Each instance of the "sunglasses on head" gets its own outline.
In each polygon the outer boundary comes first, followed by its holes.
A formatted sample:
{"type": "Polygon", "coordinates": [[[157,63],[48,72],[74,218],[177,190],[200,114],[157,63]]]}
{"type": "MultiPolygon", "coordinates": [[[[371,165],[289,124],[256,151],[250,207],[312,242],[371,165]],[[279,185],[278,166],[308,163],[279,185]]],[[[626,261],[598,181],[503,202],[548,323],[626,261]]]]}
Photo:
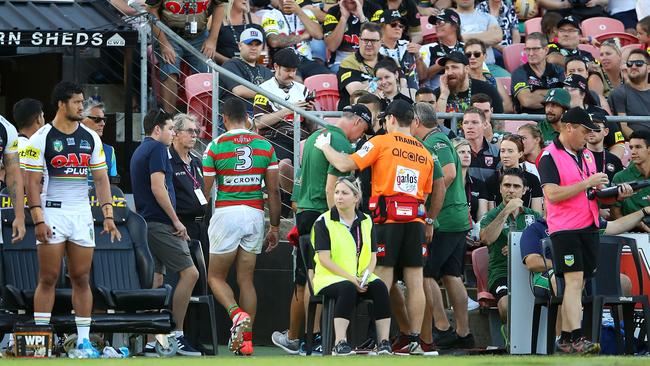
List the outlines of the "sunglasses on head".
{"type": "Polygon", "coordinates": [[[105,117],[93,116],[88,116],[86,117],[92,120],[96,123],[106,122],[106,118],[105,117]]]}
{"type": "Polygon", "coordinates": [[[474,58],[478,58],[482,56],[483,53],[479,51],[474,51],[476,52],[466,52],[465,55],[467,58],[471,58],[473,56],[474,58]]]}
{"type": "Polygon", "coordinates": [[[626,67],[633,67],[631,66],[641,67],[647,63],[643,60],[630,60],[632,61],[627,61],[626,65],[628,66],[626,67]]]}

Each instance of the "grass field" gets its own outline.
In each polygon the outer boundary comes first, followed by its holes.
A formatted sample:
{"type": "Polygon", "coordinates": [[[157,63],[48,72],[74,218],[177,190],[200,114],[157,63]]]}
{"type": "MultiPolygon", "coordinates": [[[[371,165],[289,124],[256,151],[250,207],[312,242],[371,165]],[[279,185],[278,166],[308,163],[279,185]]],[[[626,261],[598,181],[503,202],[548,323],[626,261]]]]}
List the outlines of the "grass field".
{"type": "Polygon", "coordinates": [[[18,359],[2,359],[0,362],[3,366],[26,365],[67,366],[73,363],[82,363],[87,365],[116,366],[132,366],[136,365],[153,366],[211,366],[215,365],[224,366],[338,366],[412,366],[451,365],[455,366],[476,365],[496,365],[500,366],[511,365],[579,365],[592,366],[601,365],[605,366],[624,365],[650,365],[650,357],[555,357],[533,356],[520,357],[512,356],[432,357],[402,357],[398,356],[378,357],[361,356],[337,357],[313,357],[307,358],[296,356],[259,356],[250,358],[218,357],[154,359],[150,358],[132,358],[124,360],[80,360],[58,359],[40,360],[18,359]]]}

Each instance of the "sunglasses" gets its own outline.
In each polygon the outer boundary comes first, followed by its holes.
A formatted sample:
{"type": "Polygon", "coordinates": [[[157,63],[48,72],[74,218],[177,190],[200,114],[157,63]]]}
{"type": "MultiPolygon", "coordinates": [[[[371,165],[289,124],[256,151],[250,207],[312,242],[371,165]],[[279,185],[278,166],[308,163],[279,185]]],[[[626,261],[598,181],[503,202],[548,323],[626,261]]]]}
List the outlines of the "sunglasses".
{"type": "Polygon", "coordinates": [[[105,117],[93,116],[88,116],[86,117],[92,120],[96,123],[99,123],[106,122],[106,118],[105,117]]]}
{"type": "Polygon", "coordinates": [[[626,63],[627,67],[631,67],[635,66],[637,67],[641,67],[647,63],[643,60],[633,60],[631,61],[627,61],[626,63]]]}
{"type": "Polygon", "coordinates": [[[483,54],[482,52],[476,51],[474,52],[466,52],[465,55],[467,58],[471,58],[473,56],[474,58],[478,58],[482,56],[483,54]]]}
{"type": "Polygon", "coordinates": [[[399,22],[394,22],[396,23],[390,23],[390,26],[393,28],[398,28],[403,29],[406,27],[403,24],[399,22]]]}
{"type": "Polygon", "coordinates": [[[197,129],[187,128],[180,131],[184,131],[190,134],[200,135],[199,134],[201,133],[201,129],[195,128],[197,129]]]}

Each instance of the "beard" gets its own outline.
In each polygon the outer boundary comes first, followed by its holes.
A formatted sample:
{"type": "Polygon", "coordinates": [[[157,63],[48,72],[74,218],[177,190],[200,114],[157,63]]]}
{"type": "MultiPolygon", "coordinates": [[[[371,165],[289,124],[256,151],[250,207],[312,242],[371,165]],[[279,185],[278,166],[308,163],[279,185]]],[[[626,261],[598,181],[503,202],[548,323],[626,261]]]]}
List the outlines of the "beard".
{"type": "Polygon", "coordinates": [[[79,122],[81,122],[84,118],[83,116],[79,115],[75,115],[68,112],[67,114],[66,112],[66,118],[72,121],[79,122]]]}
{"type": "Polygon", "coordinates": [[[465,81],[468,76],[465,74],[463,74],[453,79],[448,79],[448,85],[451,91],[455,93],[459,92],[461,87],[463,86],[465,81]]]}
{"type": "Polygon", "coordinates": [[[647,74],[644,74],[640,73],[640,74],[636,76],[632,76],[628,74],[629,79],[631,83],[635,84],[639,84],[643,83],[644,80],[647,80],[648,77],[647,74]]]}

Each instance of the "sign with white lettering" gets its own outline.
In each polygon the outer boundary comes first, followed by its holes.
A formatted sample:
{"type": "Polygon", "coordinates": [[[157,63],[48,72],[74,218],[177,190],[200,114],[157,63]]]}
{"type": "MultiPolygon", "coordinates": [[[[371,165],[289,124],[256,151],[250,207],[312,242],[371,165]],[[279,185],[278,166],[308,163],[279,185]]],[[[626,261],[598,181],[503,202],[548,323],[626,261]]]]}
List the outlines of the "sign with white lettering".
{"type": "Polygon", "coordinates": [[[65,31],[59,30],[51,31],[31,30],[27,31],[17,30],[0,30],[0,47],[136,47],[138,41],[137,33],[133,31],[65,31]]]}

